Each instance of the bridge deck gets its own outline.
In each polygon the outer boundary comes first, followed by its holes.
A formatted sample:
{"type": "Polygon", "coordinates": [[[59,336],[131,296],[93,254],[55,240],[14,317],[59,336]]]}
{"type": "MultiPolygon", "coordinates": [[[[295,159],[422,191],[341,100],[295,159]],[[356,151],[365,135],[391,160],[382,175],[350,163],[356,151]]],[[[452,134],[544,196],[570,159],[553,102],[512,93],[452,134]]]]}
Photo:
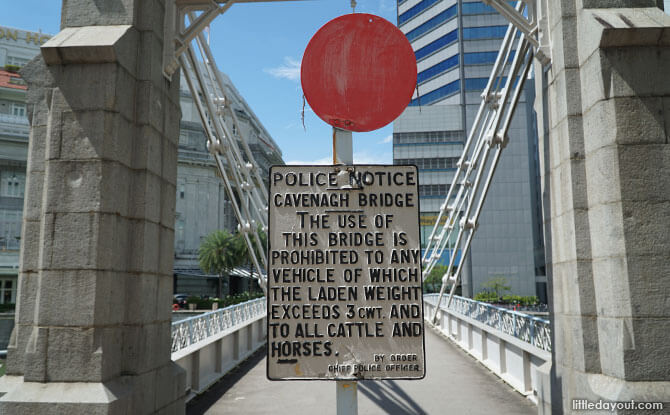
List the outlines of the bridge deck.
{"type": "MultiPolygon", "coordinates": [[[[537,408],[529,401],[519,394],[461,350],[428,328],[426,333],[427,373],[425,379],[418,381],[364,381],[359,383],[359,414],[409,414],[413,415],[426,414],[507,414],[520,415],[537,413],[537,408]]],[[[322,415],[335,414],[335,382],[314,381],[269,382],[265,374],[266,367],[264,355],[260,354],[244,364],[238,371],[225,378],[206,393],[189,402],[187,414],[293,414],[317,414],[322,415]]]]}

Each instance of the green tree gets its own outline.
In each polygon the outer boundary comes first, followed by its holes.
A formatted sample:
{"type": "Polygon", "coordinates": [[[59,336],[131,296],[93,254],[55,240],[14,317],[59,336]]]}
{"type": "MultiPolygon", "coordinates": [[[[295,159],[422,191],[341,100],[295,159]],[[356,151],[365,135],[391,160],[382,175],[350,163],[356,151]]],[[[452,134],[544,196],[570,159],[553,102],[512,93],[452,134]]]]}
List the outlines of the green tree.
{"type": "MultiPolygon", "coordinates": [[[[252,281],[249,286],[252,293],[256,287],[256,279],[253,277],[256,270],[254,265],[243,235],[240,233],[236,233],[235,236],[241,246],[242,255],[242,259],[241,263],[245,264],[249,267],[252,281]]],[[[261,257],[266,255],[264,252],[259,250],[255,242],[255,238],[250,233],[249,237],[254,247],[254,251],[258,260],[260,265],[262,266],[261,257]]],[[[265,251],[267,247],[267,236],[260,225],[259,225],[257,230],[261,244],[264,248],[265,251]]]]}
{"type": "Polygon", "coordinates": [[[246,248],[240,244],[240,239],[226,231],[217,230],[206,237],[199,249],[199,264],[201,269],[206,272],[218,275],[217,288],[217,298],[223,298],[222,287],[224,278],[236,267],[244,263],[244,256],[246,248]]]}
{"type": "Polygon", "coordinates": [[[427,292],[437,292],[441,286],[442,282],[442,278],[447,271],[448,267],[443,265],[435,265],[429,274],[424,281],[424,286],[427,292]]]}
{"type": "Polygon", "coordinates": [[[500,276],[493,278],[486,282],[481,285],[487,291],[495,294],[498,299],[502,297],[505,292],[510,291],[511,287],[509,284],[507,279],[503,276],[500,276]]]}

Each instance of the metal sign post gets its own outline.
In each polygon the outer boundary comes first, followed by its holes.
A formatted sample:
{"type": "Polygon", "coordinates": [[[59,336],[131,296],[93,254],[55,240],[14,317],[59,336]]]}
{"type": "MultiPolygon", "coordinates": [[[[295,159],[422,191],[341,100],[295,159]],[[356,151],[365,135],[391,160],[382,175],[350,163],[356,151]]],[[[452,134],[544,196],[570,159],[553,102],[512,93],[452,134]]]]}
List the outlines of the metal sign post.
{"type": "MultiPolygon", "coordinates": [[[[337,415],[358,415],[357,381],[336,381],[336,395],[337,415]]],[[[333,127],[333,164],[353,165],[353,143],[352,132],[333,127]]]]}

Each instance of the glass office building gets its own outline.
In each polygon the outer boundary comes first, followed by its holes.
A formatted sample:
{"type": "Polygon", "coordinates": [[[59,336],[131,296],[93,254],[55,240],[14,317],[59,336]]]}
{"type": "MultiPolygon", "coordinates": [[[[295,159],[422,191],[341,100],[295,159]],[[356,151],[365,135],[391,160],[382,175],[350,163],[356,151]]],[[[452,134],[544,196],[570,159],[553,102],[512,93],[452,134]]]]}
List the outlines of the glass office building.
{"type": "MultiPolygon", "coordinates": [[[[450,185],[469,130],[481,101],[481,92],[485,87],[507,28],[508,22],[491,7],[479,1],[451,0],[397,0],[398,26],[412,44],[417,59],[418,87],[409,106],[394,124],[394,164],[416,164],[420,170],[421,219],[422,242],[428,237],[450,185]]],[[[527,82],[509,132],[510,142],[503,154],[479,221],[479,227],[472,244],[471,255],[466,260],[463,278],[463,295],[471,296],[482,290],[482,284],[501,275],[508,279],[512,294],[537,296],[546,301],[546,284],[540,202],[536,128],[533,108],[534,94],[532,82],[527,82]]],[[[445,252],[442,262],[447,262],[449,252],[445,252]]]]}

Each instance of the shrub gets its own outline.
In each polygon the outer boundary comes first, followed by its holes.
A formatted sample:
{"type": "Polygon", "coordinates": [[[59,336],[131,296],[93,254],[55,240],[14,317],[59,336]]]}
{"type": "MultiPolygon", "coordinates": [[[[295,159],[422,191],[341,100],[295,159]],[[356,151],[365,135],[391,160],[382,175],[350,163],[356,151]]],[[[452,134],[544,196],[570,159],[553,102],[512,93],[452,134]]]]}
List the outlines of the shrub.
{"type": "Polygon", "coordinates": [[[231,295],[228,295],[222,299],[218,298],[212,298],[204,299],[199,297],[193,296],[187,298],[187,304],[196,304],[196,310],[211,310],[214,302],[218,302],[218,307],[221,308],[259,298],[265,295],[261,292],[256,292],[252,293],[248,292],[244,292],[231,295]]]}
{"type": "Polygon", "coordinates": [[[538,304],[539,304],[539,298],[536,296],[527,296],[521,298],[521,304],[524,306],[534,306],[538,304]]]}
{"type": "Polygon", "coordinates": [[[517,295],[506,295],[502,297],[502,301],[504,304],[508,304],[513,305],[521,304],[524,297],[517,295]]]}
{"type": "Polygon", "coordinates": [[[491,303],[495,303],[498,302],[499,298],[498,297],[495,293],[485,291],[479,293],[474,296],[474,300],[479,301],[491,303]]]}
{"type": "Polygon", "coordinates": [[[262,292],[256,292],[252,293],[248,292],[244,292],[232,295],[229,295],[224,298],[223,301],[219,301],[219,307],[226,307],[232,305],[237,304],[265,296],[262,292]]]}

